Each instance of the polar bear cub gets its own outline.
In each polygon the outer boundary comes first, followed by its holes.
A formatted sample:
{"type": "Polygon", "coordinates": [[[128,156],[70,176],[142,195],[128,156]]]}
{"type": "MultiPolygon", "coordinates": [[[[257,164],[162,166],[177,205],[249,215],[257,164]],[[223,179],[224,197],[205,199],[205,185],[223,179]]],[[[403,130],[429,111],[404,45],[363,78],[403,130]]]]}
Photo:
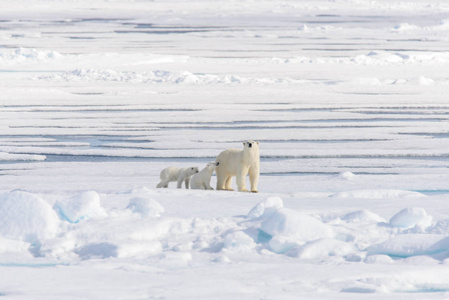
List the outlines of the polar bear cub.
{"type": "Polygon", "coordinates": [[[216,169],[217,181],[217,190],[232,190],[231,185],[231,180],[233,176],[236,176],[236,180],[238,191],[248,191],[245,186],[245,179],[249,172],[249,176],[251,185],[251,192],[258,192],[257,187],[260,173],[259,169],[260,169],[259,142],[255,141],[248,141],[243,143],[244,147],[243,149],[235,149],[233,148],[222,151],[215,160],[220,163],[216,169]]]}
{"type": "Polygon", "coordinates": [[[168,188],[169,182],[177,182],[177,187],[179,190],[182,186],[182,183],[185,182],[186,189],[189,189],[189,184],[191,176],[199,172],[198,167],[179,168],[177,167],[169,167],[161,170],[160,176],[161,182],[157,186],[157,188],[168,188]]]}
{"type": "Polygon", "coordinates": [[[213,189],[210,185],[210,183],[211,177],[216,168],[219,164],[219,162],[209,162],[204,169],[203,169],[198,173],[193,175],[190,182],[192,190],[193,189],[213,190],[213,189]]]}

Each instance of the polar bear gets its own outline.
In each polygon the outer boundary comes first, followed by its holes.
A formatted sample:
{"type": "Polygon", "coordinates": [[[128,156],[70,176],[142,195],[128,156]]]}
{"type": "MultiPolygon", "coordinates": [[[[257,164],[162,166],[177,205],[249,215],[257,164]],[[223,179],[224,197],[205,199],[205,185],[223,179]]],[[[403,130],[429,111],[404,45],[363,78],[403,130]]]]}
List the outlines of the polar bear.
{"type": "Polygon", "coordinates": [[[193,175],[190,182],[191,188],[192,189],[194,189],[213,190],[213,189],[210,185],[210,183],[211,177],[216,168],[219,164],[219,162],[209,162],[204,169],[203,169],[198,173],[193,175]]]}
{"type": "Polygon", "coordinates": [[[255,141],[248,141],[243,143],[244,147],[243,149],[235,149],[233,148],[222,151],[215,160],[220,164],[216,169],[217,181],[217,190],[231,190],[231,180],[233,176],[236,176],[236,182],[238,187],[238,191],[248,191],[245,186],[245,179],[248,172],[251,185],[251,192],[258,192],[257,188],[259,177],[260,162],[259,149],[259,142],[255,141]]]}
{"type": "Polygon", "coordinates": [[[168,188],[168,182],[177,182],[177,187],[179,190],[182,186],[182,183],[185,182],[186,189],[189,189],[189,184],[191,176],[199,172],[198,167],[181,168],[175,167],[169,167],[162,170],[160,176],[161,182],[157,186],[157,188],[168,188]]]}

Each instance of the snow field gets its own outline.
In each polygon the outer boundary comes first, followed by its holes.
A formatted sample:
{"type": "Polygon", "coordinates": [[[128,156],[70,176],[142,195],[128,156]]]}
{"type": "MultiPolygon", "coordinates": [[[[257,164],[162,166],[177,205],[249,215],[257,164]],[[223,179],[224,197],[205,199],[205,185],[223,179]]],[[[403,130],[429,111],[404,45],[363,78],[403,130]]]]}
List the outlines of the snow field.
{"type": "Polygon", "coordinates": [[[377,299],[443,299],[448,297],[448,233],[447,184],[448,138],[447,67],[449,60],[447,49],[449,6],[445,1],[226,1],[86,1],[25,1],[2,3],[0,65],[0,297],[11,299],[357,299],[366,296],[377,299]],[[163,189],[155,189],[160,171],[167,166],[203,166],[224,149],[241,147],[243,140],[261,141],[261,173],[259,194],[163,189]]]}
{"type": "MultiPolygon", "coordinates": [[[[430,262],[446,264],[449,253],[447,237],[441,233],[442,226],[447,226],[447,219],[433,220],[423,208],[413,207],[401,210],[392,216],[388,222],[382,217],[367,210],[327,215],[312,214],[285,207],[282,198],[270,196],[239,216],[234,216],[221,212],[219,217],[179,217],[164,208],[159,202],[163,203],[166,194],[146,189],[139,189],[120,195],[124,199],[129,198],[128,206],[106,209],[101,205],[99,193],[91,191],[56,201],[54,205],[34,194],[18,191],[2,194],[0,198],[2,227],[2,243],[1,252],[3,257],[15,257],[8,264],[19,263],[25,258],[35,257],[36,262],[30,261],[29,267],[41,260],[54,264],[64,264],[92,260],[112,260],[116,265],[120,260],[137,259],[149,260],[158,267],[181,269],[210,262],[230,264],[252,257],[257,260],[279,255],[314,264],[345,263],[367,265],[397,264],[430,262]]],[[[405,286],[400,283],[368,282],[371,292],[393,292],[401,288],[410,292],[427,288],[441,290],[443,285],[448,283],[440,279],[438,283],[432,282],[428,288],[411,280],[405,286]]],[[[175,192],[172,196],[179,197],[182,193],[186,202],[191,197],[201,197],[207,206],[208,198],[221,193],[175,192]]],[[[400,196],[404,191],[385,191],[385,196],[393,200],[406,199],[417,195],[400,196]]],[[[370,199],[371,191],[359,191],[353,194],[359,199],[370,199]]],[[[342,292],[357,292],[353,282],[346,282],[342,292]]]]}

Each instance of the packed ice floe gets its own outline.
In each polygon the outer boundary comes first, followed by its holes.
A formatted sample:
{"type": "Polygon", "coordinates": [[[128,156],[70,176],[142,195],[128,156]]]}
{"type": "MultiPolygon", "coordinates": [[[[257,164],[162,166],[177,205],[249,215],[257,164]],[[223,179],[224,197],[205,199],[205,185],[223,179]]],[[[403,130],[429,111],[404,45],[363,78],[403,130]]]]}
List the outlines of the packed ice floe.
{"type": "Polygon", "coordinates": [[[44,155],[21,154],[20,154],[4,152],[0,151],[0,161],[42,161],[46,159],[46,156],[44,155]]]}
{"type": "Polygon", "coordinates": [[[11,52],[0,53],[0,64],[15,64],[34,63],[38,63],[47,62],[60,59],[64,57],[63,55],[55,51],[42,50],[23,48],[19,48],[11,52]]]}
{"type": "Polygon", "coordinates": [[[439,52],[424,54],[422,52],[416,53],[411,52],[389,51],[370,51],[365,54],[360,54],[355,56],[343,57],[306,57],[302,56],[287,58],[273,58],[269,61],[274,64],[328,64],[332,65],[339,64],[346,64],[366,66],[380,66],[415,65],[430,65],[449,64],[449,54],[446,52],[439,52]]]}
{"type": "Polygon", "coordinates": [[[0,211],[0,298],[65,299],[291,299],[302,298],[337,299],[360,298],[366,292],[376,299],[419,298],[445,298],[449,293],[449,221],[447,203],[448,114],[447,89],[449,6],[445,1],[328,0],[300,1],[160,1],[22,0],[2,5],[0,65],[1,82],[0,211]],[[143,188],[156,186],[160,170],[169,165],[203,164],[224,149],[247,139],[260,139],[263,146],[260,194],[143,188]]]}
{"type": "Polygon", "coordinates": [[[15,253],[19,255],[55,259],[63,263],[93,259],[151,257],[170,257],[175,260],[179,255],[182,264],[195,258],[219,262],[230,262],[234,259],[242,259],[241,255],[279,255],[317,263],[328,262],[339,262],[376,264],[393,263],[413,257],[427,257],[435,261],[445,262],[449,256],[449,240],[440,230],[442,224],[449,227],[447,220],[433,220],[422,207],[403,208],[388,220],[367,210],[349,212],[339,215],[327,216],[313,215],[285,207],[281,197],[269,197],[255,205],[249,212],[243,212],[241,217],[229,216],[225,218],[194,218],[166,217],[164,207],[149,195],[149,189],[122,195],[129,198],[129,204],[124,208],[103,209],[98,192],[90,191],[58,200],[52,205],[40,195],[22,191],[13,191],[0,195],[0,223],[1,253],[15,253]]]}
{"type": "Polygon", "coordinates": [[[303,81],[288,78],[244,78],[236,75],[226,76],[221,76],[213,74],[204,74],[192,73],[187,71],[181,72],[173,72],[161,70],[157,70],[149,72],[123,72],[112,70],[75,69],[75,70],[53,75],[44,75],[35,78],[40,80],[51,81],[104,81],[138,83],[193,84],[194,85],[221,84],[238,84],[242,83],[255,84],[278,83],[299,83],[303,81]]]}

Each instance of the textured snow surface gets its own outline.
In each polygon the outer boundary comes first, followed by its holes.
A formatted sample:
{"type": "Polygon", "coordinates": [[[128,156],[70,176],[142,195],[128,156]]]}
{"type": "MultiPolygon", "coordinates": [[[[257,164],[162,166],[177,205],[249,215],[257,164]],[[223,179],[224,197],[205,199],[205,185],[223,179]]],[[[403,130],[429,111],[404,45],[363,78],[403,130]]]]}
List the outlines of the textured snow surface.
{"type": "MultiPolygon", "coordinates": [[[[356,299],[445,299],[449,297],[449,231],[448,184],[449,140],[448,65],[449,4],[444,0],[373,1],[369,0],[243,1],[22,0],[0,2],[0,298],[11,299],[356,299]],[[162,168],[204,166],[226,148],[240,148],[245,140],[260,141],[261,171],[257,194],[210,190],[156,189],[162,168]]],[[[211,187],[216,187],[216,175],[211,178],[211,187]]]]}

